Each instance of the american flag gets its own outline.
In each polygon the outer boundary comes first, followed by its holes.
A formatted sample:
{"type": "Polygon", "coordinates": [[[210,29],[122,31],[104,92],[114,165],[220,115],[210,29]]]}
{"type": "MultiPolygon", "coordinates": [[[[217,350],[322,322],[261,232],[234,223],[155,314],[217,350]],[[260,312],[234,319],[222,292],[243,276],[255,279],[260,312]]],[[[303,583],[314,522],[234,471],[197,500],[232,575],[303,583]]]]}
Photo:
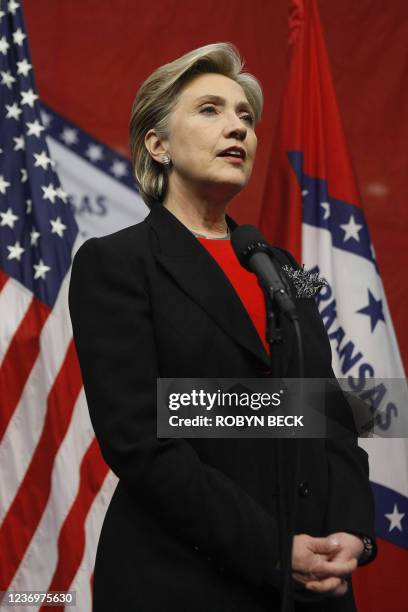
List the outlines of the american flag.
{"type": "Polygon", "coordinates": [[[61,186],[47,146],[20,3],[0,1],[0,398],[0,590],[77,591],[77,608],[84,612],[91,609],[92,573],[97,540],[106,505],[104,490],[108,469],[102,458],[89,420],[68,312],[67,295],[72,254],[78,244],[78,230],[68,196],[61,186]]]}

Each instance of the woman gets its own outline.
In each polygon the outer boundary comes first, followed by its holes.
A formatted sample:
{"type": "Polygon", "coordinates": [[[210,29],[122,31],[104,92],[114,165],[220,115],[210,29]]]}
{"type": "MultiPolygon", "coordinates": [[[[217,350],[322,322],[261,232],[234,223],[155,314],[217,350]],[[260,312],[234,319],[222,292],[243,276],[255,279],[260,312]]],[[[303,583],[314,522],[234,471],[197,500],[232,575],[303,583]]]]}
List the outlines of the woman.
{"type": "MultiPolygon", "coordinates": [[[[225,213],[230,200],[245,187],[250,177],[257,147],[255,128],[262,111],[262,91],[255,78],[242,72],[242,63],[233,45],[214,43],[196,50],[156,70],[141,86],[132,109],[130,141],[136,178],[141,194],[152,211],[143,222],[103,238],[87,240],[75,256],[70,289],[70,311],[91,419],[105,459],[120,480],[107,513],[100,538],[95,566],[94,611],[128,611],[251,612],[279,610],[278,488],[273,439],[156,439],[156,378],[258,377],[271,375],[265,339],[265,306],[255,276],[241,268],[231,249],[229,234],[237,224],[225,213]]],[[[297,610],[355,610],[349,576],[359,563],[374,557],[373,512],[366,453],[354,443],[308,440],[303,446],[292,554],[293,584],[297,610]]],[[[313,298],[297,300],[305,348],[305,376],[331,377],[330,347],[313,298]]],[[[282,358],[285,376],[296,375],[294,352],[288,343],[282,358]]],[[[294,261],[280,250],[281,264],[294,261]]]]}

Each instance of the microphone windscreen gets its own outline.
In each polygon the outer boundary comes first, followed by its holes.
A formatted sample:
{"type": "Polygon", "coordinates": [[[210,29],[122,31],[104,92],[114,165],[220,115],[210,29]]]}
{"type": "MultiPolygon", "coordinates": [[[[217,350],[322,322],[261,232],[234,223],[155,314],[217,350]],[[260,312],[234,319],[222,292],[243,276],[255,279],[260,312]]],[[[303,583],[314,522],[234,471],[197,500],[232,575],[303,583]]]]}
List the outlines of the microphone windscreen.
{"type": "Polygon", "coordinates": [[[244,268],[249,269],[249,258],[256,252],[266,252],[268,245],[258,228],[252,225],[240,225],[231,233],[231,245],[239,261],[244,268]]]}

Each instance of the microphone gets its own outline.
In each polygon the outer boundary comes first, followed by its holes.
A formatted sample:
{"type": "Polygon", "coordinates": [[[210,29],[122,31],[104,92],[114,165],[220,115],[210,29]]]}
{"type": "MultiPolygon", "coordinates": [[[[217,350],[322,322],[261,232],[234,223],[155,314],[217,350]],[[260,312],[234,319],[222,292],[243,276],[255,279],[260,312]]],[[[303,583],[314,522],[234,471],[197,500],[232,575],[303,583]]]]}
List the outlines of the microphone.
{"type": "Polygon", "coordinates": [[[239,261],[244,268],[256,275],[260,284],[271,296],[275,301],[279,309],[292,321],[298,320],[298,316],[295,305],[288,292],[279,274],[271,257],[270,247],[263,236],[255,226],[249,225],[240,225],[231,233],[231,245],[239,261]]]}

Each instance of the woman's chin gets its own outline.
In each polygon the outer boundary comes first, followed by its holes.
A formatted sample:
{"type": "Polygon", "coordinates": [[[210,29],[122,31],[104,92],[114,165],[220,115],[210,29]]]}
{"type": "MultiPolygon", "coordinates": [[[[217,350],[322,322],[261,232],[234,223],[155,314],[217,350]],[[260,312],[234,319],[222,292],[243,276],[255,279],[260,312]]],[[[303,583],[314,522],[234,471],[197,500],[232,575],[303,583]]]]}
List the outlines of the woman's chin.
{"type": "Polygon", "coordinates": [[[235,196],[244,189],[248,181],[248,177],[238,177],[219,177],[217,181],[213,183],[211,191],[216,195],[222,196],[227,199],[230,199],[235,196]]]}

